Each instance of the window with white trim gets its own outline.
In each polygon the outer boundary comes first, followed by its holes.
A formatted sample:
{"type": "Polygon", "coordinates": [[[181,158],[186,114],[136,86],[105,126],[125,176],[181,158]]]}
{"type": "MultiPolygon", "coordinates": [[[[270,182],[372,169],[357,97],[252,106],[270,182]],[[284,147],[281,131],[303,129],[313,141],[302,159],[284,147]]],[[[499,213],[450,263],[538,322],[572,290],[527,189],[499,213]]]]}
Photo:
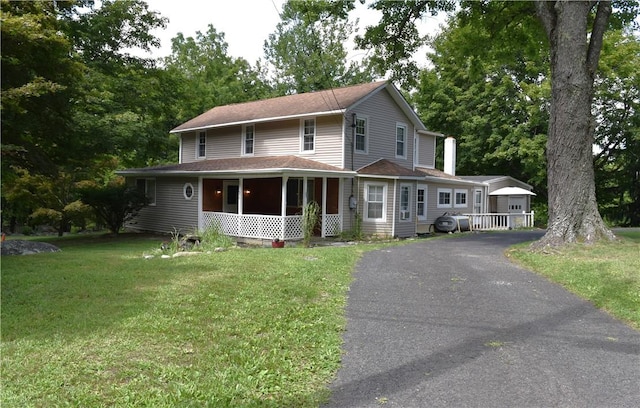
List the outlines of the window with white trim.
{"type": "Polygon", "coordinates": [[[302,123],[301,136],[301,150],[304,152],[310,152],[314,151],[315,145],[316,123],[315,119],[303,119],[301,125],[302,123]]]}
{"type": "Polygon", "coordinates": [[[156,180],[153,178],[141,178],[136,180],[136,185],[139,190],[144,193],[147,200],[147,205],[152,206],[156,204],[156,180]]]}
{"type": "Polygon", "coordinates": [[[400,189],[400,221],[407,221],[411,219],[411,185],[407,184],[401,184],[400,189]]]}
{"type": "Polygon", "coordinates": [[[467,202],[468,190],[464,189],[455,189],[454,194],[455,192],[455,198],[454,207],[458,208],[462,207],[466,207],[468,206],[467,202]]]}
{"type": "Polygon", "coordinates": [[[363,117],[357,117],[355,123],[355,151],[359,152],[366,153],[367,149],[367,119],[363,117]]]}
{"type": "Polygon", "coordinates": [[[375,221],[386,221],[386,204],[385,206],[386,198],[386,184],[366,183],[365,186],[365,219],[375,221]]]}
{"type": "Polygon", "coordinates": [[[406,158],[406,154],[407,132],[407,126],[403,124],[398,123],[396,126],[396,157],[406,158]]]}
{"type": "Polygon", "coordinates": [[[197,156],[198,158],[202,158],[206,157],[206,132],[204,131],[200,131],[202,132],[198,132],[198,143],[197,156]]]}
{"type": "Polygon", "coordinates": [[[420,185],[417,187],[416,202],[416,215],[419,220],[426,220],[427,213],[427,209],[426,205],[427,203],[427,185],[420,185]]]}
{"type": "Polygon", "coordinates": [[[452,189],[438,188],[437,193],[438,195],[438,199],[437,208],[451,208],[452,206],[452,189]]]}
{"type": "Polygon", "coordinates": [[[255,129],[254,125],[243,125],[243,146],[242,155],[253,155],[254,152],[255,129]]]}

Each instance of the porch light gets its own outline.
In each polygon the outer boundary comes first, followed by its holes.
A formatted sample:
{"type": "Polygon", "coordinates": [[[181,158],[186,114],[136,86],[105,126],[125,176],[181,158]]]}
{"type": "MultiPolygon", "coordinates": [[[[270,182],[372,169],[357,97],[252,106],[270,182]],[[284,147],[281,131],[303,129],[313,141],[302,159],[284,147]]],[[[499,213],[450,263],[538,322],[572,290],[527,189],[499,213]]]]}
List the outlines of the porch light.
{"type": "Polygon", "coordinates": [[[223,192],[219,189],[216,189],[215,192],[216,195],[219,195],[223,192]]]}
{"type": "Polygon", "coordinates": [[[245,191],[244,189],[244,194],[247,195],[248,195],[252,192],[248,189],[246,189],[245,191]]]}

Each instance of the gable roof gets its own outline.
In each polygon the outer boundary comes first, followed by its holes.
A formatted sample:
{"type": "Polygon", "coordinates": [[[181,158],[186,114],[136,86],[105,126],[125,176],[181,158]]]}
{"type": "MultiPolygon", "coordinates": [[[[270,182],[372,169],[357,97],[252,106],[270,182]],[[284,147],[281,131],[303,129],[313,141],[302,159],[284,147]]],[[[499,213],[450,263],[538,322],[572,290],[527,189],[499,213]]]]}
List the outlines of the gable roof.
{"type": "Polygon", "coordinates": [[[486,184],[490,184],[499,182],[507,180],[510,180],[524,186],[530,190],[533,188],[531,185],[515,178],[510,176],[498,175],[482,175],[480,176],[460,176],[461,179],[471,181],[478,182],[486,184]]]}
{"type": "Polygon", "coordinates": [[[358,85],[313,92],[297,94],[249,102],[220,106],[211,109],[171,130],[170,133],[174,133],[249,123],[263,122],[311,116],[317,116],[342,113],[379,91],[386,89],[397,104],[411,120],[417,130],[426,130],[425,126],[397,89],[386,80],[358,85]]]}
{"type": "Polygon", "coordinates": [[[423,179],[424,175],[419,172],[403,167],[386,159],[380,159],[366,166],[364,166],[357,170],[358,175],[363,176],[374,176],[384,178],[400,178],[423,179]]]}
{"type": "Polygon", "coordinates": [[[237,173],[248,173],[252,174],[267,173],[278,173],[286,171],[333,173],[338,174],[354,174],[354,172],[326,164],[296,156],[271,156],[267,157],[250,157],[204,160],[187,163],[130,169],[118,171],[118,174],[134,176],[169,175],[192,175],[237,173]]]}

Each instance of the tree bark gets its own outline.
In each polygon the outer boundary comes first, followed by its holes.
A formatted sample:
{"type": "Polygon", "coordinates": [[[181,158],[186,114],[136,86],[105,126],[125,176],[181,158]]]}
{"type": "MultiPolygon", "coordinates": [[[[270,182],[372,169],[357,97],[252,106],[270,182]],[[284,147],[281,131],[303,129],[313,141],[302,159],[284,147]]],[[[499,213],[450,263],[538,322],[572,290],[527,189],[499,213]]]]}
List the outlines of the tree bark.
{"type": "Polygon", "coordinates": [[[594,140],[594,119],[591,112],[594,76],[602,43],[602,35],[611,11],[610,4],[606,2],[598,2],[598,14],[588,43],[588,17],[593,3],[579,1],[538,1],[536,5],[538,15],[549,38],[551,54],[552,95],[547,146],[548,195],[549,218],[547,231],[544,237],[533,245],[535,249],[575,242],[591,243],[603,238],[610,239],[616,238],[605,225],[598,211],[595,190],[594,166],[592,148],[594,140]]]}

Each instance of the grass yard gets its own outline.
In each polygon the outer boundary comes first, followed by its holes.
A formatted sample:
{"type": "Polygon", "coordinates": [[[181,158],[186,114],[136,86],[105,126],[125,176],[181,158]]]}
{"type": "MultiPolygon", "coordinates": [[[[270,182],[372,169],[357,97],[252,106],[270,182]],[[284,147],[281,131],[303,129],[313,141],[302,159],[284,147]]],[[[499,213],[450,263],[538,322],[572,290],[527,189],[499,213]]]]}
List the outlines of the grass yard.
{"type": "Polygon", "coordinates": [[[329,395],[326,386],[339,366],[344,307],[352,270],[363,247],[346,247],[231,249],[224,252],[168,259],[144,259],[141,254],[159,246],[159,239],[135,237],[111,238],[96,236],[80,240],[68,239],[49,241],[64,249],[60,253],[2,257],[2,384],[1,399],[3,407],[106,406],[316,407],[329,395]]]}
{"type": "Polygon", "coordinates": [[[527,251],[527,244],[520,245],[509,251],[509,256],[527,268],[533,270],[562,285],[569,290],[586,299],[637,329],[640,329],[640,230],[617,231],[620,239],[616,242],[591,245],[572,245],[553,254],[540,254],[527,251]]]}

